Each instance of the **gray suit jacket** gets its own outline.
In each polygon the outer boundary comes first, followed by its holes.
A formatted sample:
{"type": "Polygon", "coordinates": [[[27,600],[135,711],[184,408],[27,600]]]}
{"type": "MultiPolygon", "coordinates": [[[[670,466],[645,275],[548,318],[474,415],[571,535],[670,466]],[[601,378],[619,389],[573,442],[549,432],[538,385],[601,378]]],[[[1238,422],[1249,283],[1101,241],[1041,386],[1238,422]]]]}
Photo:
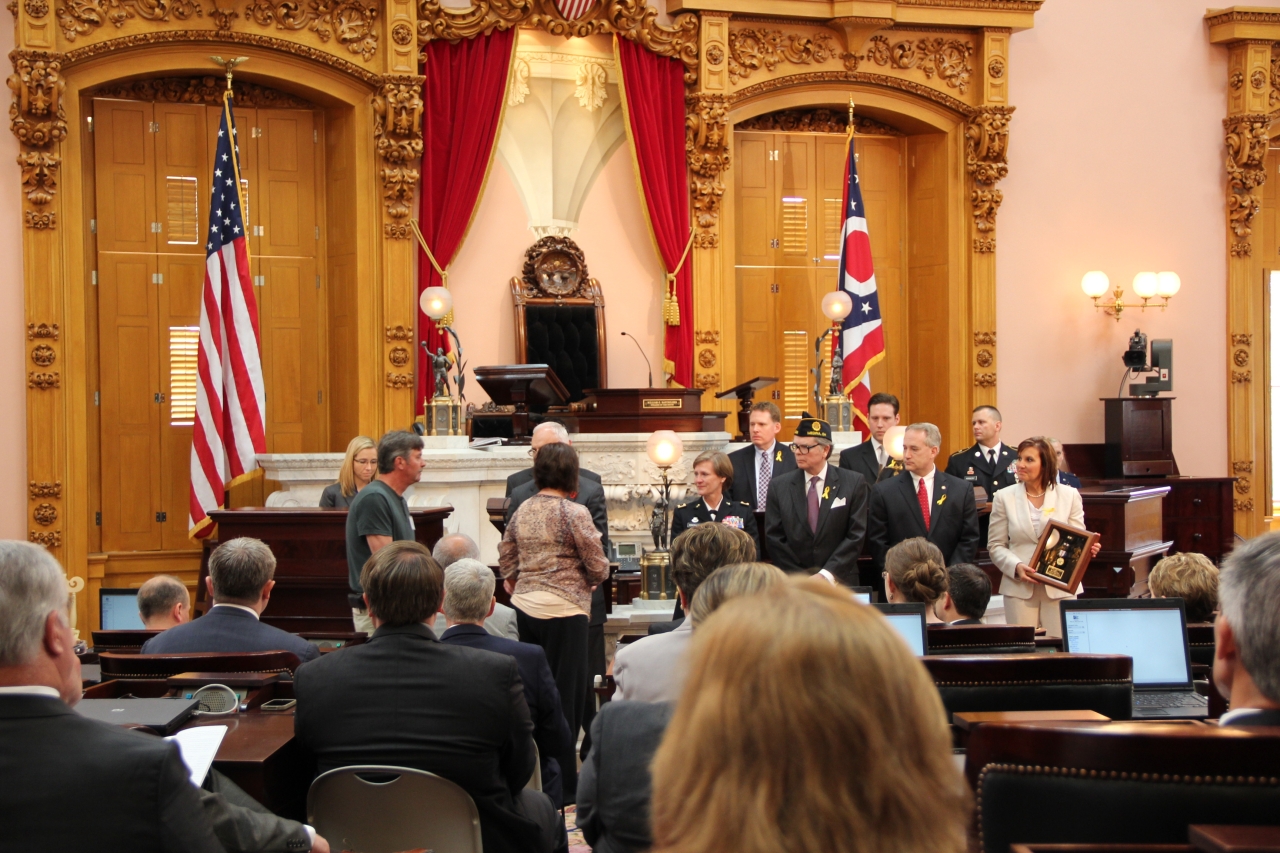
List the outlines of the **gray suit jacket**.
{"type": "Polygon", "coordinates": [[[628,645],[619,648],[615,658],[613,674],[617,687],[614,700],[633,700],[643,702],[662,702],[675,701],[681,692],[687,672],[687,656],[693,630],[692,622],[686,618],[677,628],[668,632],[651,635],[628,645]]]}
{"type": "Polygon", "coordinates": [[[670,703],[611,702],[604,705],[591,724],[590,737],[592,748],[582,765],[577,788],[577,824],[595,853],[638,853],[652,847],[650,824],[651,780],[649,766],[671,718],[673,707],[670,703]]]}
{"type": "Polygon", "coordinates": [[[273,814],[221,773],[211,768],[200,791],[200,805],[218,839],[229,853],[303,853],[310,850],[312,845],[310,834],[302,824],[273,814]]]}
{"type": "MultiPolygon", "coordinates": [[[[519,635],[515,610],[510,607],[496,602],[493,614],[484,621],[483,627],[486,632],[493,636],[519,641],[519,635]]],[[[442,612],[438,613],[432,626],[433,632],[438,636],[442,635],[447,629],[447,622],[442,612]]]]}

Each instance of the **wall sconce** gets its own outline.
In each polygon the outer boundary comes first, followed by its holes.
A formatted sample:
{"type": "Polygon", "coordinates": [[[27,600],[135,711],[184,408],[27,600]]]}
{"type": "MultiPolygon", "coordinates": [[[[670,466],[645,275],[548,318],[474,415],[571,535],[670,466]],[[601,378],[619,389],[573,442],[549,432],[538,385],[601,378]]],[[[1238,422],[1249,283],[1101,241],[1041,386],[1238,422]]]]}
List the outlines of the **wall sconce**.
{"type": "MultiPolygon", "coordinates": [[[[1137,307],[1145,311],[1148,307],[1163,310],[1167,307],[1170,298],[1180,291],[1180,278],[1175,272],[1139,272],[1133,279],[1132,287],[1134,292],[1142,301],[1137,307]],[[1163,302],[1153,304],[1149,301],[1157,296],[1162,298],[1163,302]]],[[[1081,288],[1093,301],[1095,308],[1115,318],[1118,323],[1124,308],[1134,307],[1133,303],[1125,304],[1123,300],[1124,290],[1117,285],[1112,291],[1110,301],[1099,301],[1110,289],[1109,277],[1103,271],[1089,271],[1082,277],[1081,288]]]]}

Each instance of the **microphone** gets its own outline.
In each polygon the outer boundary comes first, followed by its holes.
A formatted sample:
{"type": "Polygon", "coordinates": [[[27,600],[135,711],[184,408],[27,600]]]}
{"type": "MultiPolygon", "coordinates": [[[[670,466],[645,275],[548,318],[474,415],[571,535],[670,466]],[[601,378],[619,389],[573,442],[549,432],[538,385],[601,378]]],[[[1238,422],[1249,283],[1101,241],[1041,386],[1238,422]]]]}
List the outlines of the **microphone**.
{"type": "Polygon", "coordinates": [[[646,363],[648,370],[648,387],[653,389],[652,372],[651,365],[649,361],[637,339],[630,335],[626,332],[622,330],[621,335],[632,339],[639,350],[646,363]]]}

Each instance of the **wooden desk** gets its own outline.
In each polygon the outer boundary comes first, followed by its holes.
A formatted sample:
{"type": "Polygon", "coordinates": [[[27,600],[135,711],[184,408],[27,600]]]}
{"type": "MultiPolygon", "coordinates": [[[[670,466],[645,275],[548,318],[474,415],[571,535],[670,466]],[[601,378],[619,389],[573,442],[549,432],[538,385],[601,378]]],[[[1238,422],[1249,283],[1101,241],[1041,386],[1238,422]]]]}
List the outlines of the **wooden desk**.
{"type": "Polygon", "coordinates": [[[1105,724],[1111,722],[1110,718],[1090,710],[1061,710],[1055,711],[959,712],[952,715],[952,722],[956,737],[956,745],[963,748],[967,745],[968,739],[975,728],[988,723],[1037,723],[1054,722],[1094,723],[1105,724]]]}
{"type": "MultiPolygon", "coordinates": [[[[293,633],[352,632],[354,628],[347,599],[348,579],[345,538],[347,511],[343,509],[322,509],[310,507],[221,509],[209,514],[218,525],[219,542],[246,536],[260,539],[270,547],[277,560],[271,602],[261,618],[263,622],[293,633]]],[[[443,536],[443,522],[452,512],[452,506],[411,509],[417,541],[429,549],[443,536]]],[[[206,558],[201,565],[195,609],[201,612],[207,610],[206,592],[207,562],[206,558]]]]}
{"type": "Polygon", "coordinates": [[[294,716],[291,710],[283,712],[250,712],[223,717],[199,718],[182,728],[212,725],[226,725],[228,730],[212,765],[273,812],[300,821],[305,820],[305,799],[314,770],[294,740],[294,716]]]}
{"type": "Polygon", "coordinates": [[[1101,552],[1090,562],[1079,592],[1080,598],[1127,597],[1136,582],[1144,581],[1155,562],[1169,551],[1173,544],[1163,538],[1163,503],[1170,490],[1168,486],[1159,485],[1116,487],[1092,484],[1081,489],[1087,529],[1100,534],[1101,552]]]}

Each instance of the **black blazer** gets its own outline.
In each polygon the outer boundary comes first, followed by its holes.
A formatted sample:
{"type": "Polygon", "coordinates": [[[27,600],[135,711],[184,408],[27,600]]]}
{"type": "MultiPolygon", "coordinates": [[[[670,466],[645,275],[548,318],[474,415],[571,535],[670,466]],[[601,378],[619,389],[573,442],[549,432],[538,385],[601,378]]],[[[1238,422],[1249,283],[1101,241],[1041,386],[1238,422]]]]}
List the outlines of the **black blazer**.
{"type": "Polygon", "coordinates": [[[839,454],[838,467],[861,473],[869,485],[891,478],[903,469],[900,462],[890,457],[882,470],[879,465],[872,442],[869,438],[867,441],[844,450],[839,454]]]}
{"type": "Polygon", "coordinates": [[[175,745],[155,736],[117,727],[80,716],[58,698],[31,695],[0,695],[0,779],[5,779],[4,794],[0,799],[0,851],[36,851],[109,850],[136,853],[221,853],[222,849],[175,745]]]}
{"type": "Polygon", "coordinates": [[[208,613],[187,623],[173,627],[146,641],[141,650],[143,654],[178,654],[204,652],[235,653],[284,650],[295,653],[303,663],[320,657],[320,652],[317,646],[295,635],[261,622],[249,613],[236,607],[215,605],[208,613]]]}
{"type": "Polygon", "coordinates": [[[460,785],[477,804],[485,853],[522,853],[542,847],[540,827],[516,810],[515,799],[532,775],[535,759],[532,722],[514,657],[439,642],[424,624],[379,628],[366,643],[341,649],[298,668],[293,688],[297,699],[295,722],[296,743],[316,760],[319,773],[343,766],[370,764],[403,766],[435,773],[460,785]]]}
{"type": "MultiPolygon", "coordinates": [[[[732,488],[726,496],[733,500],[747,503],[758,512],[765,509],[757,506],[757,481],[756,460],[758,452],[753,444],[728,454],[734,472],[732,488]]],[[[777,480],[779,476],[797,470],[794,454],[790,447],[776,441],[773,450],[773,462],[771,474],[771,483],[777,480]]]]}
{"type": "Polygon", "coordinates": [[[439,638],[445,643],[507,655],[516,660],[526,700],[534,726],[533,737],[539,751],[542,769],[542,788],[558,809],[562,802],[562,778],[558,756],[575,747],[562,708],[560,694],[543,650],[540,646],[491,635],[480,625],[463,625],[448,627],[439,638]]]}
{"type": "Polygon", "coordinates": [[[754,511],[750,505],[744,502],[732,500],[723,495],[719,509],[712,511],[700,496],[674,509],[671,532],[672,540],[690,527],[699,523],[714,522],[735,518],[740,520],[740,528],[750,535],[756,544],[757,557],[760,547],[759,533],[754,511]]]}
{"type": "Polygon", "coordinates": [[[809,529],[806,496],[807,473],[798,469],[775,479],[768,493],[766,516],[766,534],[769,559],[784,570],[814,572],[825,569],[845,585],[854,586],[858,583],[857,560],[861,553],[866,533],[870,489],[861,474],[841,469],[828,463],[820,504],[818,526],[816,535],[809,529]]]}
{"type": "Polygon", "coordinates": [[[918,498],[912,487],[913,478],[908,471],[877,484],[871,494],[868,528],[869,551],[878,570],[883,571],[885,556],[889,548],[908,538],[925,537],[940,549],[947,564],[971,563],[975,560],[979,544],[979,526],[973,487],[967,482],[935,469],[933,495],[930,511],[930,526],[926,532],[918,498]]]}
{"type": "Polygon", "coordinates": [[[625,701],[606,703],[592,723],[590,733],[592,748],[581,767],[577,792],[577,824],[595,853],[636,853],[649,849],[653,843],[650,825],[651,777],[649,768],[673,712],[673,704],[625,701]]]}
{"type": "MultiPolygon", "coordinates": [[[[574,502],[586,507],[591,514],[594,526],[601,534],[601,545],[607,559],[611,560],[606,502],[599,475],[585,469],[580,469],[578,494],[573,498],[574,502]]],[[[532,468],[514,473],[508,477],[506,495],[510,500],[504,520],[507,525],[521,504],[536,494],[538,490],[534,482],[532,468]]],[[[602,584],[593,591],[589,626],[603,625],[606,619],[602,584]]]]}
{"type": "Polygon", "coordinates": [[[954,454],[949,458],[945,471],[949,475],[965,480],[974,485],[985,488],[989,501],[997,490],[1016,484],[1016,477],[1011,468],[1016,459],[1015,449],[1002,442],[995,466],[990,464],[982,448],[976,443],[970,447],[954,454]]]}

